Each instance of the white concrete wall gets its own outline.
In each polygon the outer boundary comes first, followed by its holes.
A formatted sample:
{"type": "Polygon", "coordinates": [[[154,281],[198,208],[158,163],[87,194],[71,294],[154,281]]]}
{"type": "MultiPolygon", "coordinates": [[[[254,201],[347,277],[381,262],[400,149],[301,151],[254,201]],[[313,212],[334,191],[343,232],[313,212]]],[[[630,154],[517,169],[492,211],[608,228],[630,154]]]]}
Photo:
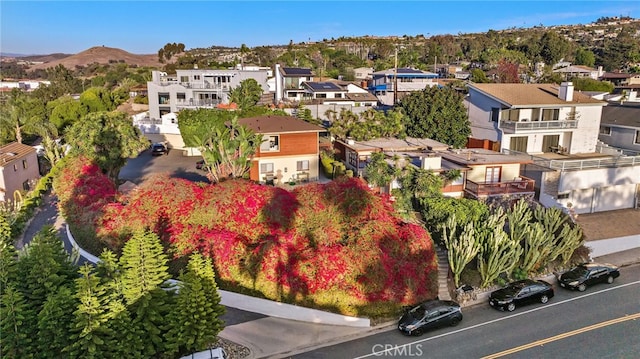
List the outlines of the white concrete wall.
{"type": "Polygon", "coordinates": [[[558,188],[559,192],[569,191],[576,189],[584,189],[597,187],[636,184],[640,183],[640,166],[625,166],[627,167],[604,168],[576,171],[566,171],[562,173],[558,188]]]}

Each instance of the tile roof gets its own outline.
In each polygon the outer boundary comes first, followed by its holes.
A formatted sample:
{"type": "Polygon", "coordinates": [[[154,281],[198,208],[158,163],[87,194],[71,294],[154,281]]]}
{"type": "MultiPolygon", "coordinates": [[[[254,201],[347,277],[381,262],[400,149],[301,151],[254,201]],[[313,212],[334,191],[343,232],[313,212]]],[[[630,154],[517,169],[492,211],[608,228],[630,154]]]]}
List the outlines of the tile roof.
{"type": "Polygon", "coordinates": [[[298,118],[290,116],[260,116],[256,117],[244,118],[238,120],[239,123],[248,127],[256,133],[264,134],[271,133],[288,133],[311,132],[322,132],[327,130],[319,126],[314,125],[298,118]]]}
{"type": "Polygon", "coordinates": [[[14,161],[21,159],[27,155],[31,153],[35,153],[37,151],[31,146],[21,144],[17,142],[13,142],[0,147],[0,166],[4,166],[8,165],[14,161]]]}
{"type": "Polygon", "coordinates": [[[603,108],[601,120],[601,124],[605,125],[621,126],[634,127],[640,129],[640,103],[626,102],[622,104],[610,102],[609,105],[603,108]]]}
{"type": "Polygon", "coordinates": [[[497,100],[508,106],[514,107],[535,106],[558,106],[587,105],[595,105],[606,106],[606,102],[594,99],[578,91],[574,91],[573,97],[573,101],[564,101],[558,97],[559,85],[553,84],[507,84],[485,83],[470,83],[469,87],[497,100]]]}

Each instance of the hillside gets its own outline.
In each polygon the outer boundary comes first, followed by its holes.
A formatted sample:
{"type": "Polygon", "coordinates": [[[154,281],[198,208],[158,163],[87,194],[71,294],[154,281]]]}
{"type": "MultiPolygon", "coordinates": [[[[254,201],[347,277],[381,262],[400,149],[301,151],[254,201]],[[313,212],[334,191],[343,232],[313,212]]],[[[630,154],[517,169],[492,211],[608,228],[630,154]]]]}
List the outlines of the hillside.
{"type": "Polygon", "coordinates": [[[86,66],[95,63],[103,64],[116,63],[126,63],[129,65],[136,65],[142,67],[146,66],[151,67],[162,67],[163,65],[158,60],[158,54],[150,54],[144,55],[132,54],[126,51],[120,49],[102,46],[96,46],[77,54],[57,59],[53,59],[42,64],[34,65],[29,68],[30,71],[40,69],[44,69],[61,65],[69,69],[74,69],[78,66],[86,66]]]}

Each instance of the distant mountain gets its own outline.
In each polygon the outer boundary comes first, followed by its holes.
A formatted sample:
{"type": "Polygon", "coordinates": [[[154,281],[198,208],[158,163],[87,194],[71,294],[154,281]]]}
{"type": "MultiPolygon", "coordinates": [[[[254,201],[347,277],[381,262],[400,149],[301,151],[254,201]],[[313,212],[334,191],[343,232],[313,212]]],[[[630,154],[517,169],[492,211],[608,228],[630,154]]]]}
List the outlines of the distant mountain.
{"type": "Polygon", "coordinates": [[[42,56],[31,56],[22,59],[37,62],[45,62],[41,64],[30,66],[29,70],[44,69],[61,65],[69,69],[74,69],[78,66],[86,66],[95,63],[103,64],[124,63],[131,65],[155,67],[160,67],[164,65],[159,62],[157,54],[139,55],[130,53],[121,49],[101,46],[97,46],[73,55],[57,54],[42,56]]]}

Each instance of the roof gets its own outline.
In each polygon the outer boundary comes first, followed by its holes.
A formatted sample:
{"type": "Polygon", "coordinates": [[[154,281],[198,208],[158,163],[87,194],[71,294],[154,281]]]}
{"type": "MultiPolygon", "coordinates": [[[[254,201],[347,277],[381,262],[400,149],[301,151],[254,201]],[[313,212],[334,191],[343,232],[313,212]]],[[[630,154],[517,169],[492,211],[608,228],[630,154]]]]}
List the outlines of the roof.
{"type": "MultiPolygon", "coordinates": [[[[438,74],[434,73],[411,68],[397,68],[397,77],[419,77],[434,78],[438,77],[438,74]]],[[[388,76],[392,76],[396,75],[396,69],[392,68],[393,69],[389,69],[375,72],[372,74],[376,77],[388,76]]]]}
{"type": "Polygon", "coordinates": [[[630,127],[634,127],[640,129],[640,103],[636,102],[625,102],[621,105],[618,103],[610,102],[609,105],[603,108],[601,120],[601,124],[630,127]]]}
{"type": "Polygon", "coordinates": [[[243,118],[238,120],[239,123],[248,127],[256,133],[264,134],[271,133],[290,133],[313,132],[322,132],[327,131],[321,127],[291,116],[259,116],[257,117],[243,118]]]}
{"type": "Polygon", "coordinates": [[[494,164],[515,164],[513,163],[526,164],[533,163],[533,160],[529,156],[513,155],[480,148],[476,148],[472,149],[450,149],[446,151],[436,152],[445,159],[452,162],[468,166],[494,164]]]}
{"type": "Polygon", "coordinates": [[[313,76],[313,75],[310,68],[293,68],[283,67],[282,69],[281,67],[282,74],[285,76],[309,76],[307,77],[313,76]]]}
{"type": "Polygon", "coordinates": [[[626,79],[632,77],[632,74],[626,73],[609,72],[605,72],[602,76],[599,77],[602,79],[626,79]]]}
{"type": "Polygon", "coordinates": [[[585,66],[577,65],[572,65],[570,66],[569,66],[553,70],[553,72],[560,73],[587,73],[596,72],[599,70],[585,66]]]}
{"type": "Polygon", "coordinates": [[[36,149],[31,146],[25,145],[17,142],[13,142],[0,147],[0,166],[4,166],[8,165],[13,162],[23,158],[27,155],[31,153],[36,153],[36,149]]]}
{"type": "Polygon", "coordinates": [[[591,98],[591,97],[578,91],[574,91],[572,102],[563,100],[558,97],[559,85],[553,84],[522,84],[478,83],[469,83],[468,87],[476,90],[510,107],[553,106],[590,105],[595,105],[606,106],[606,102],[591,98]]]}
{"type": "Polygon", "coordinates": [[[308,81],[303,83],[305,85],[315,92],[327,92],[346,91],[335,83],[333,82],[316,82],[308,81]]]}
{"type": "Polygon", "coordinates": [[[346,94],[346,98],[353,101],[370,101],[377,102],[378,98],[374,95],[369,92],[365,92],[367,93],[348,93],[346,94]]]}
{"type": "Polygon", "coordinates": [[[374,151],[413,151],[426,149],[435,150],[446,150],[449,146],[449,145],[430,139],[416,138],[408,137],[404,139],[392,138],[388,137],[386,138],[381,138],[365,141],[353,141],[353,145],[345,141],[340,141],[346,146],[359,152],[374,151]]]}

